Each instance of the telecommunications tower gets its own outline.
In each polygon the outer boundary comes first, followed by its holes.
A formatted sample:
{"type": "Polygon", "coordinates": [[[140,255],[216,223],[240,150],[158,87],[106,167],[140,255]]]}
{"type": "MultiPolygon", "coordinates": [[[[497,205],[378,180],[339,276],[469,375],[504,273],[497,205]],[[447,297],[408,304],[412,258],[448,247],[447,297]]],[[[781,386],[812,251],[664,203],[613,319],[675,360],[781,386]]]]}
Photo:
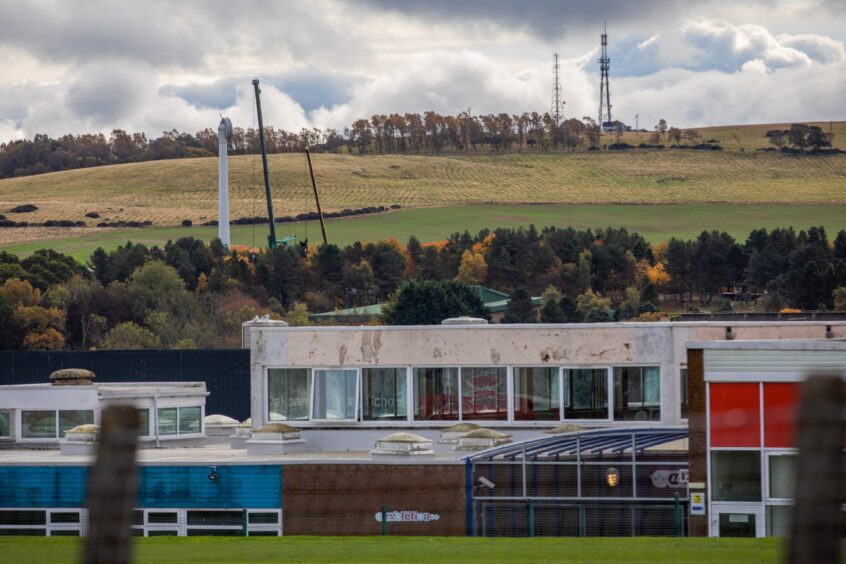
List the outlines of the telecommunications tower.
{"type": "Polygon", "coordinates": [[[597,124],[601,129],[604,122],[612,122],[611,113],[610,93],[609,84],[609,77],[610,59],[607,53],[607,24],[601,36],[601,56],[599,60],[600,65],[601,77],[599,103],[599,115],[597,124]],[[603,119],[604,107],[607,114],[607,119],[603,119]]]}
{"type": "Polygon", "coordinates": [[[561,98],[561,87],[559,73],[559,55],[556,51],[553,58],[553,82],[551,108],[551,115],[557,127],[560,123],[562,118],[562,107],[565,103],[561,98]]]}

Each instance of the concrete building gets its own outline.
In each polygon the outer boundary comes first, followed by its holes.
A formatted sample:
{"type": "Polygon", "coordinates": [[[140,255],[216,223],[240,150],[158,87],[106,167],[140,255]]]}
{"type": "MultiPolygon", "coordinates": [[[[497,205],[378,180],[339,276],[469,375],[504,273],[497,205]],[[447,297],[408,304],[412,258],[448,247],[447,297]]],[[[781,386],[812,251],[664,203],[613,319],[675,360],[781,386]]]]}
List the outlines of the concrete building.
{"type": "Polygon", "coordinates": [[[437,440],[437,430],[460,421],[473,422],[512,433],[515,441],[537,436],[537,431],[567,422],[589,427],[676,425],[687,423],[687,342],[846,337],[846,322],[792,322],[770,323],[740,322],[729,325],[710,322],[648,323],[354,327],[287,327],[264,323],[249,327],[251,350],[251,415],[254,427],[281,421],[301,427],[312,449],[324,450],[367,447],[388,428],[412,429],[425,437],[437,440]]]}

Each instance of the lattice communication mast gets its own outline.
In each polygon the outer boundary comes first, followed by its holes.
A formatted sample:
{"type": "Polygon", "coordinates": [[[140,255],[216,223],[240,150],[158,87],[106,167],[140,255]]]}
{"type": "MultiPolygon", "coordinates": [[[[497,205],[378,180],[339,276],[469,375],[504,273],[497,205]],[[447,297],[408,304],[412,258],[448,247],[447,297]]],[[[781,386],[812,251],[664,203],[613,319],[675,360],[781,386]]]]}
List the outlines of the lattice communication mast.
{"type": "Polygon", "coordinates": [[[599,103],[599,114],[597,123],[601,129],[604,122],[612,122],[611,111],[609,77],[610,59],[607,53],[607,24],[601,36],[601,56],[599,60],[600,65],[601,77],[599,103]],[[607,119],[603,119],[604,107],[607,114],[607,119]]]}
{"type": "Polygon", "coordinates": [[[561,98],[561,88],[559,72],[559,55],[556,51],[553,58],[553,85],[552,90],[551,115],[555,123],[556,127],[560,124],[562,117],[562,106],[566,103],[561,98]]]}

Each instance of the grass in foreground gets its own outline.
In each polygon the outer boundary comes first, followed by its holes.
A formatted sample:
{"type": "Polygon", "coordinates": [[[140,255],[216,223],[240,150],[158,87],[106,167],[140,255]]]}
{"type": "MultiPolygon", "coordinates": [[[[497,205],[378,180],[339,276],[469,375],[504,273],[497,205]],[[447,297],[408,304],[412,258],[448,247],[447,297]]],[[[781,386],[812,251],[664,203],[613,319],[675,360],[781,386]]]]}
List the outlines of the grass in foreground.
{"type": "MultiPolygon", "coordinates": [[[[515,538],[478,539],[458,537],[310,537],[254,538],[192,537],[188,538],[152,538],[136,539],[136,561],[140,563],[189,563],[224,562],[228,563],[301,562],[546,562],[554,561],[580,562],[622,562],[628,564],[673,562],[698,563],[725,562],[736,563],[780,562],[782,545],[780,539],[626,538],[537,538],[533,539],[515,538]]],[[[24,564],[76,562],[80,548],[80,540],[75,538],[50,538],[10,537],[0,539],[0,560],[6,564],[24,564]]]]}
{"type": "MultiPolygon", "coordinates": [[[[753,228],[793,227],[804,230],[813,225],[824,225],[832,237],[837,231],[846,227],[846,206],[823,205],[790,206],[786,205],[727,205],[540,205],[481,205],[401,210],[378,215],[366,216],[328,221],[329,241],[343,246],[358,241],[372,241],[395,237],[404,244],[412,233],[423,242],[442,240],[455,231],[469,230],[473,235],[483,228],[527,226],[532,223],[539,227],[550,225],[575,228],[624,227],[637,232],[653,243],[667,240],[673,236],[684,239],[694,238],[703,230],[725,230],[742,242],[753,228]]],[[[72,237],[15,243],[0,246],[4,250],[23,256],[42,248],[50,248],[71,255],[84,263],[98,245],[110,250],[130,240],[149,245],[162,245],[169,239],[192,236],[207,240],[218,236],[216,227],[173,227],[126,230],[105,230],[72,237]]],[[[267,225],[232,226],[233,243],[264,247],[268,229],[267,225]]],[[[320,243],[320,230],[317,221],[306,225],[279,224],[276,233],[280,237],[293,233],[301,240],[307,237],[311,243],[320,243]]],[[[26,237],[24,231],[18,229],[22,242],[26,237]]]]}

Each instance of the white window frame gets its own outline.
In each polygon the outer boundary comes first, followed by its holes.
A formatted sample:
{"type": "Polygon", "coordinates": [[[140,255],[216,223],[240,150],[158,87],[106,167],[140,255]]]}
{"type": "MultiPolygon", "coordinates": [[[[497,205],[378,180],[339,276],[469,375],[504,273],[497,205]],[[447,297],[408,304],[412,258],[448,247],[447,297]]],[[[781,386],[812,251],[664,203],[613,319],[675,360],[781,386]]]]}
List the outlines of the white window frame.
{"type": "Polygon", "coordinates": [[[560,390],[561,415],[560,420],[563,422],[572,422],[588,424],[598,422],[606,423],[610,422],[614,422],[613,413],[613,396],[614,392],[613,387],[613,365],[594,365],[574,364],[572,365],[562,365],[559,372],[560,382],[559,388],[560,390]],[[605,370],[606,374],[606,405],[607,409],[606,418],[585,419],[583,418],[566,418],[566,414],[564,400],[564,381],[563,374],[565,370],[605,370]]]}
{"type": "Polygon", "coordinates": [[[311,370],[311,383],[309,413],[309,421],[326,424],[346,424],[361,422],[361,405],[360,401],[361,389],[361,367],[313,367],[311,370]],[[330,371],[355,371],[356,389],[353,399],[354,403],[354,414],[352,418],[342,418],[336,419],[320,418],[315,418],[314,413],[314,403],[316,391],[316,376],[319,371],[327,372],[330,371]]]}
{"type": "Polygon", "coordinates": [[[540,364],[517,364],[508,366],[508,397],[509,405],[508,422],[521,426],[547,426],[563,421],[564,414],[563,397],[564,399],[563,382],[563,372],[566,368],[558,365],[540,364]],[[535,369],[540,368],[551,369],[557,373],[558,387],[558,404],[559,402],[558,417],[556,420],[518,420],[515,418],[516,412],[516,389],[514,385],[514,379],[517,369],[535,369]]]}
{"type": "Polygon", "coordinates": [[[653,425],[660,424],[665,416],[664,405],[662,400],[662,396],[664,391],[663,372],[663,368],[662,364],[637,363],[631,364],[615,364],[610,367],[609,409],[611,421],[618,423],[637,425],[653,425]],[[641,368],[641,379],[642,401],[645,395],[644,384],[644,375],[642,370],[646,368],[657,368],[658,372],[659,392],[657,405],[645,405],[645,401],[637,402],[631,402],[626,405],[629,406],[648,408],[658,407],[659,419],[648,419],[644,421],[617,419],[614,416],[615,395],[614,380],[614,373],[617,368],[624,369],[641,368]]]}
{"type": "Polygon", "coordinates": [[[156,414],[155,429],[160,439],[165,440],[170,440],[176,438],[188,438],[204,436],[205,432],[205,405],[161,405],[154,409],[156,414]],[[180,410],[187,408],[196,408],[200,407],[200,432],[182,433],[179,432],[181,415],[180,410]],[[159,427],[159,418],[158,411],[165,409],[176,409],[177,413],[176,422],[176,433],[170,434],[162,433],[159,427]]]}
{"type": "Polygon", "coordinates": [[[412,422],[413,394],[410,366],[403,366],[395,365],[389,366],[385,366],[381,366],[359,367],[359,393],[357,410],[359,414],[358,420],[365,425],[371,424],[376,424],[380,426],[384,426],[392,424],[406,424],[412,422]],[[364,408],[363,387],[364,369],[381,369],[403,371],[405,372],[406,402],[406,418],[385,421],[373,420],[365,420],[363,414],[364,408]]]}
{"type": "MultiPolygon", "coordinates": [[[[54,443],[63,439],[60,435],[60,412],[65,411],[92,411],[92,420],[94,424],[100,425],[100,409],[93,408],[89,409],[72,409],[50,408],[28,408],[16,410],[14,420],[15,429],[12,438],[20,442],[45,443],[54,443]],[[36,412],[40,411],[51,411],[54,413],[55,421],[54,429],[55,433],[53,437],[23,437],[23,412],[36,412]]],[[[10,416],[10,427],[12,423],[10,416]]]]}

